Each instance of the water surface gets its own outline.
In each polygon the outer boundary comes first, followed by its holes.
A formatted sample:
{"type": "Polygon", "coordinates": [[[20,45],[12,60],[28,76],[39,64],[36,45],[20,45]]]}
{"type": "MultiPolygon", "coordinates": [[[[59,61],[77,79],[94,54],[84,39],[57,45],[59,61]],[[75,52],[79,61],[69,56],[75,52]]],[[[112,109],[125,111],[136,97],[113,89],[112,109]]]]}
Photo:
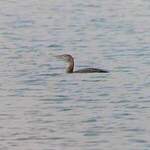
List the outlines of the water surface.
{"type": "Polygon", "coordinates": [[[46,1],[28,0],[25,1],[13,0],[0,1],[0,96],[0,150],[18,150],[22,149],[29,150],[111,150],[150,150],[150,95],[149,91],[150,87],[150,58],[149,60],[150,52],[150,18],[150,2],[146,0],[125,1],[107,0],[75,0],[50,0],[46,1]],[[97,67],[110,70],[110,74],[66,74],[64,71],[65,64],[54,59],[53,55],[67,53],[72,54],[75,58],[76,69],[87,67],[97,67]]]}

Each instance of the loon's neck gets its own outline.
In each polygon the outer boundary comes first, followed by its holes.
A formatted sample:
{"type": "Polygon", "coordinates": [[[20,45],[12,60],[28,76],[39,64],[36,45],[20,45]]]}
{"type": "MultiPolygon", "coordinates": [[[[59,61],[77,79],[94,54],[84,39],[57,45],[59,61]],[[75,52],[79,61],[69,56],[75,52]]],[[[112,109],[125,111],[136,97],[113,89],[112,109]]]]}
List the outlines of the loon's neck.
{"type": "Polygon", "coordinates": [[[68,66],[66,70],[67,73],[73,73],[74,67],[74,61],[72,57],[71,61],[68,62],[68,66]]]}

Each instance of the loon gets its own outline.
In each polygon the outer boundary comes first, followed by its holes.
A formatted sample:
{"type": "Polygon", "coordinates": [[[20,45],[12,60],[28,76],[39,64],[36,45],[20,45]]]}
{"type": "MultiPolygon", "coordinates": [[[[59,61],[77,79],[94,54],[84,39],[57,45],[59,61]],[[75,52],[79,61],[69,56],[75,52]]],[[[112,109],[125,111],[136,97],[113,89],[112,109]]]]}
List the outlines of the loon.
{"type": "Polygon", "coordinates": [[[68,67],[66,69],[66,73],[108,73],[108,71],[106,70],[94,68],[87,68],[74,71],[74,58],[69,54],[62,54],[64,55],[60,55],[54,56],[57,58],[61,60],[63,60],[68,63],[68,67]]]}

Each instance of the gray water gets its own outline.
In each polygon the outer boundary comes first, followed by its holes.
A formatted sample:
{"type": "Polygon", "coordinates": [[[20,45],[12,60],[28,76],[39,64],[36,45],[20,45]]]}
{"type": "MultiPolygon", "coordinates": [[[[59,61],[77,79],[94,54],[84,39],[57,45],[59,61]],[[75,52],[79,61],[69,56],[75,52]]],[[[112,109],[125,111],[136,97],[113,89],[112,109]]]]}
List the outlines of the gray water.
{"type": "Polygon", "coordinates": [[[0,150],[150,150],[150,47],[150,0],[49,0],[45,1],[33,0],[1,0],[0,3],[0,150]],[[55,59],[53,55],[68,53],[73,55],[75,59],[76,68],[93,67],[107,69],[111,72],[108,74],[66,74],[64,70],[65,64],[55,59]]]}

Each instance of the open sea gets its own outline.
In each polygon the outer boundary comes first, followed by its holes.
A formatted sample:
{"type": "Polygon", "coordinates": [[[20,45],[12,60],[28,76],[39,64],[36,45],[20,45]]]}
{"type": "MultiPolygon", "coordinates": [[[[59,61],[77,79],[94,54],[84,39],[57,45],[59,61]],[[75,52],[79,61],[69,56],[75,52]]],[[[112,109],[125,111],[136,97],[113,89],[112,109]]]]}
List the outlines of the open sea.
{"type": "Polygon", "coordinates": [[[1,0],[0,3],[0,150],[150,150],[150,0],[42,0],[1,0]],[[66,63],[56,60],[55,55],[68,53],[74,56],[75,60],[75,69],[79,69],[87,67],[95,67],[109,70],[109,74],[92,73],[94,74],[66,74],[65,69],[66,63]]]}

